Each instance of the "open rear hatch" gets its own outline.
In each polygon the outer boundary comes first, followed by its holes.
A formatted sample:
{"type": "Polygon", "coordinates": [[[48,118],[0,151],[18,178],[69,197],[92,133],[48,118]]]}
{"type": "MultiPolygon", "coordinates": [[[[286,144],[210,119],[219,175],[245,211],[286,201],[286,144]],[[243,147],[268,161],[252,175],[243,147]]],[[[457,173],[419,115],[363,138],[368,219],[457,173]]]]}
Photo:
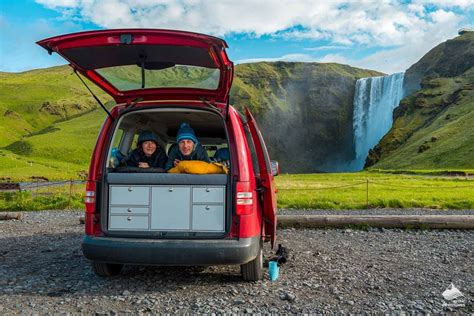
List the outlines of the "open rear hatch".
{"type": "Polygon", "coordinates": [[[42,40],[37,43],[51,53],[56,52],[66,59],[72,67],[97,85],[114,98],[117,103],[129,103],[135,100],[200,100],[204,97],[206,100],[226,103],[228,98],[233,76],[233,63],[229,60],[225,51],[227,45],[224,40],[211,36],[195,33],[179,31],[147,29],[117,29],[85,32],[63,35],[42,40]]]}

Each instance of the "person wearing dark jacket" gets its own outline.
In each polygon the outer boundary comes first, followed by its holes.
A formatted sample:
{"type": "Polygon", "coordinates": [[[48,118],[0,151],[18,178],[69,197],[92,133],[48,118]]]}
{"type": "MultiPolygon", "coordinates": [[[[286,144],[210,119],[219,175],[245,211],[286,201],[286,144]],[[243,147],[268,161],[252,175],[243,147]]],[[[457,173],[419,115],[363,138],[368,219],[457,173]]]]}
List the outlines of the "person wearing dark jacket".
{"type": "Polygon", "coordinates": [[[132,151],[126,158],[125,161],[126,165],[130,167],[149,168],[160,168],[164,169],[167,161],[167,157],[165,152],[159,144],[157,135],[150,131],[144,131],[139,134],[137,144],[137,148],[132,151]]]}
{"type": "Polygon", "coordinates": [[[185,160],[199,160],[201,161],[210,162],[210,160],[207,153],[199,142],[197,138],[193,129],[186,123],[182,123],[178,131],[176,138],[176,144],[172,145],[168,153],[168,158],[165,169],[168,170],[176,166],[180,161],[185,160]]]}

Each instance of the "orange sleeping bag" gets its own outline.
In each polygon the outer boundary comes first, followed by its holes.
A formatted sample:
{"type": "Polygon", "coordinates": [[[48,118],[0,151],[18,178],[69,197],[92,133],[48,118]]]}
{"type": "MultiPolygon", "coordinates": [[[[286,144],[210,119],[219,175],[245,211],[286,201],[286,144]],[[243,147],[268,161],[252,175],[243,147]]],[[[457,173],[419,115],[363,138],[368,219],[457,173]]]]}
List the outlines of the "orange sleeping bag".
{"type": "Polygon", "coordinates": [[[225,166],[219,163],[209,163],[202,161],[198,161],[187,160],[183,161],[180,161],[177,166],[169,170],[168,173],[177,173],[198,174],[227,174],[228,170],[225,166]]]}

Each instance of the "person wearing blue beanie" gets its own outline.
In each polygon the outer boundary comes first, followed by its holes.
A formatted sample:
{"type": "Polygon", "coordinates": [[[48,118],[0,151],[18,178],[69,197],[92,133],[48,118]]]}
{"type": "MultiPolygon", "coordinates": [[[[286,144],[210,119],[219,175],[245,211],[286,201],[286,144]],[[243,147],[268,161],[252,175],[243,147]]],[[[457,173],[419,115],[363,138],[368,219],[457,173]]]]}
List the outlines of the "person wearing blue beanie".
{"type": "Polygon", "coordinates": [[[197,138],[196,138],[194,130],[192,129],[188,123],[183,123],[181,124],[176,137],[176,142],[178,143],[182,140],[187,139],[191,140],[195,144],[199,143],[198,142],[197,138]]]}
{"type": "Polygon", "coordinates": [[[168,154],[168,158],[165,169],[168,170],[174,167],[182,160],[199,160],[207,162],[210,162],[208,155],[198,140],[196,136],[194,131],[188,123],[182,123],[177,133],[176,140],[177,143],[171,146],[168,154]]]}

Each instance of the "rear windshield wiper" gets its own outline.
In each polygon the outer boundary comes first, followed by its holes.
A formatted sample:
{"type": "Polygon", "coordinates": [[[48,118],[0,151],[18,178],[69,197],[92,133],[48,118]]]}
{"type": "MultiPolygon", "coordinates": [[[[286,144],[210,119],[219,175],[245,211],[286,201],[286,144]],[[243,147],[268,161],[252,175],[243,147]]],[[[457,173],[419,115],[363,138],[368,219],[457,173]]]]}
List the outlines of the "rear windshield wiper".
{"type": "Polygon", "coordinates": [[[114,120],[114,118],[104,105],[100,100],[93,92],[88,86],[78,73],[76,69],[74,69],[74,72],[84,85],[95,99],[107,114],[111,119],[113,122],[114,120]]]}

